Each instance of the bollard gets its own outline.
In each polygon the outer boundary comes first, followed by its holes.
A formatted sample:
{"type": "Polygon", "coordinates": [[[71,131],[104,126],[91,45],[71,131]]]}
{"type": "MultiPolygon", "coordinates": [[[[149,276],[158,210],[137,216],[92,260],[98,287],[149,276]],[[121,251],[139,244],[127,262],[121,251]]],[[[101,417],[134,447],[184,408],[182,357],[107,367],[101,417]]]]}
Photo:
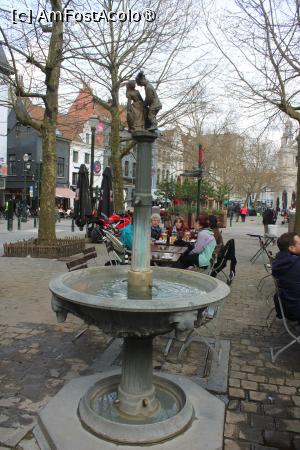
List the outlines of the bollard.
{"type": "Polygon", "coordinates": [[[74,232],[75,230],[75,224],[74,219],[72,216],[71,227],[71,231],[74,232]]]}
{"type": "Polygon", "coordinates": [[[37,219],[35,215],[34,217],[34,228],[38,227],[37,226],[37,219]]]}
{"type": "Polygon", "coordinates": [[[22,229],[21,228],[21,219],[19,215],[18,217],[18,230],[22,229]]]}

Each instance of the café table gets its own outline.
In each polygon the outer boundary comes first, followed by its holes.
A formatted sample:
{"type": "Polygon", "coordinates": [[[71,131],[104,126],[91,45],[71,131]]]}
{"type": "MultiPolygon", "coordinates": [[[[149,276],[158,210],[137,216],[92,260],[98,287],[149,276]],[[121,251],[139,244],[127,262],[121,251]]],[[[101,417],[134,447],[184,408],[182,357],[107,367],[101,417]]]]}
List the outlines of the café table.
{"type": "Polygon", "coordinates": [[[160,252],[177,253],[181,255],[186,253],[188,251],[188,247],[186,246],[177,246],[173,245],[161,244],[156,242],[152,244],[151,247],[152,252],[160,252]]]}
{"type": "Polygon", "coordinates": [[[277,240],[277,236],[267,234],[263,235],[257,234],[252,234],[248,233],[247,235],[251,237],[258,239],[259,244],[259,248],[256,252],[250,259],[251,263],[253,263],[257,260],[259,256],[263,255],[264,253],[268,256],[267,248],[277,240]]]}
{"type": "Polygon", "coordinates": [[[187,252],[188,252],[189,248],[187,247],[178,246],[161,244],[155,244],[157,243],[151,245],[151,250],[152,254],[151,259],[151,263],[157,265],[169,265],[171,266],[179,261],[180,257],[187,252]]]}

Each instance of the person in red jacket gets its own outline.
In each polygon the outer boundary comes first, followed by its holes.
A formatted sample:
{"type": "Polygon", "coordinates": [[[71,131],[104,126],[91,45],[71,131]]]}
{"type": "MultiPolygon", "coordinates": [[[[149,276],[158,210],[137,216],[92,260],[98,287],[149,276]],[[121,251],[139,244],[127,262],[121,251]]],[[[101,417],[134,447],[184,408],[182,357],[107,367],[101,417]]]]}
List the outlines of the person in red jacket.
{"type": "Polygon", "coordinates": [[[246,214],[247,216],[248,211],[246,206],[243,206],[240,211],[242,222],[245,222],[246,214]]]}

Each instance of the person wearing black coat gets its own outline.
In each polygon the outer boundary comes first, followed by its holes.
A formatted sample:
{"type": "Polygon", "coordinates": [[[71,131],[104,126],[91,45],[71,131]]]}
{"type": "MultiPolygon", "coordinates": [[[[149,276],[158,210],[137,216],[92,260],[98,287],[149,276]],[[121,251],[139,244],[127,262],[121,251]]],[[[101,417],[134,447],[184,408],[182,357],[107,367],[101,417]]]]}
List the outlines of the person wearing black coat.
{"type": "Polygon", "coordinates": [[[268,208],[263,212],[262,216],[263,218],[264,232],[267,233],[268,233],[268,225],[271,225],[275,223],[276,221],[276,214],[274,210],[270,208],[268,208]]]}
{"type": "MultiPolygon", "coordinates": [[[[277,243],[279,250],[272,264],[272,274],[277,281],[283,306],[284,313],[287,319],[300,321],[300,238],[296,233],[293,232],[289,233],[285,233],[278,238],[277,243]]],[[[274,297],[274,301],[277,317],[281,318],[281,314],[277,296],[275,293],[274,297]]]]}

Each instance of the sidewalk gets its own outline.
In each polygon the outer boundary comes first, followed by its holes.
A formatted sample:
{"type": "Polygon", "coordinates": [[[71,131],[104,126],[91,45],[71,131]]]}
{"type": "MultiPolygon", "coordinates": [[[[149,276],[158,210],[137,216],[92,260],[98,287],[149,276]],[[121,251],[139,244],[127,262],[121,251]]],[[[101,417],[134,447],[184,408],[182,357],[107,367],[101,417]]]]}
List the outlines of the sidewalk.
{"type": "MultiPolygon", "coordinates": [[[[31,434],[37,412],[58,392],[66,381],[78,376],[93,373],[97,356],[107,348],[110,338],[93,327],[74,344],[70,341],[79,329],[84,327],[83,323],[70,315],[65,323],[58,325],[50,304],[51,297],[48,288],[49,280],[66,270],[65,263],[57,261],[28,258],[0,258],[0,271],[5,274],[1,282],[0,327],[0,450],[8,447],[26,450],[39,450],[31,434]]],[[[248,261],[258,247],[256,239],[248,237],[245,233],[263,233],[262,219],[248,218],[246,224],[234,223],[232,227],[223,230],[224,241],[235,238],[238,262],[237,269],[230,296],[226,302],[219,321],[221,336],[231,340],[228,398],[224,439],[224,450],[249,450],[300,449],[300,347],[296,344],[279,358],[275,365],[271,363],[269,346],[284,341],[284,336],[280,338],[281,327],[278,323],[269,330],[266,326],[265,319],[273,303],[267,303],[266,298],[273,288],[268,278],[261,294],[256,287],[260,278],[266,274],[261,258],[254,265],[248,261]]],[[[106,259],[104,246],[99,245],[97,249],[99,254],[98,263],[103,264],[106,259]]],[[[283,232],[287,230],[286,226],[281,228],[283,232]]]]}

